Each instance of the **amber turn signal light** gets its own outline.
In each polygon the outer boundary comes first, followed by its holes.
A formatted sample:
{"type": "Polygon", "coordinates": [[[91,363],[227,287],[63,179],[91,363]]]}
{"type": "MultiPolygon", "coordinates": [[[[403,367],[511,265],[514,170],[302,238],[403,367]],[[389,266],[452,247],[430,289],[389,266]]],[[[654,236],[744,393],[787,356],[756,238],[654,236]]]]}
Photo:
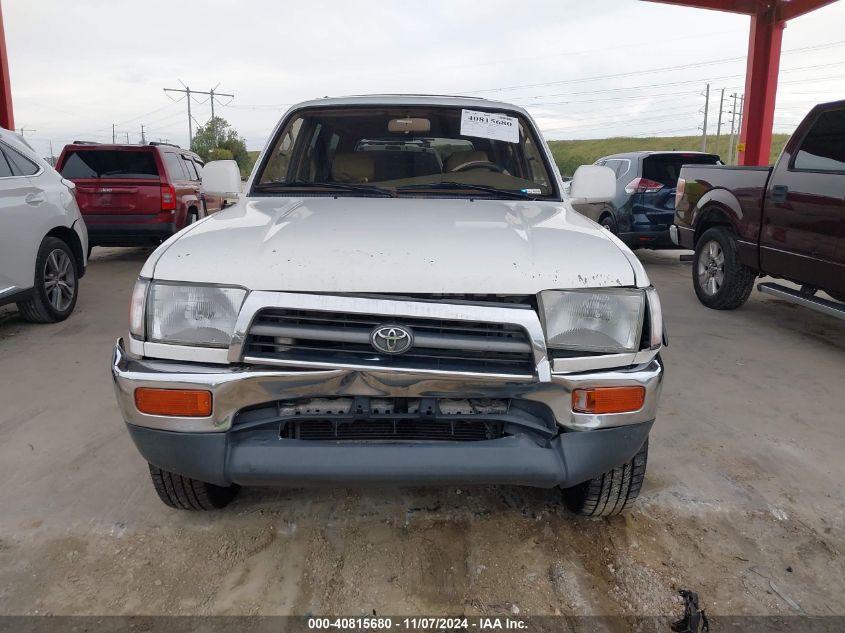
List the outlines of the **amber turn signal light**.
{"type": "Polygon", "coordinates": [[[189,417],[206,417],[210,415],[212,410],[212,395],[209,391],[195,390],[166,389],[150,388],[137,388],[134,395],[136,407],[142,413],[154,415],[189,417]]]}
{"type": "Polygon", "coordinates": [[[645,395],[645,388],[641,386],[622,386],[620,387],[602,387],[574,390],[572,394],[572,410],[578,413],[601,414],[632,412],[640,409],[644,403],[645,395]]]}

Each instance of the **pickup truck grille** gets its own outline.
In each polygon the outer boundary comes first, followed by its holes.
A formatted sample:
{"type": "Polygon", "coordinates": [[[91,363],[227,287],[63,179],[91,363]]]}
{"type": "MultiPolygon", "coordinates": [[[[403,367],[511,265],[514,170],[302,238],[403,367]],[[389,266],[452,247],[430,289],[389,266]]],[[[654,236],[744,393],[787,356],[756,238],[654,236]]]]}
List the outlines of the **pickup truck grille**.
{"type": "Polygon", "coordinates": [[[296,361],[303,364],[328,365],[354,365],[366,367],[533,375],[535,368],[533,352],[527,333],[520,325],[431,318],[393,316],[280,308],[266,308],[257,313],[244,343],[243,356],[249,361],[296,361]],[[380,353],[371,345],[370,336],[375,328],[383,325],[399,325],[412,331],[415,343],[408,351],[397,355],[380,353]]]}

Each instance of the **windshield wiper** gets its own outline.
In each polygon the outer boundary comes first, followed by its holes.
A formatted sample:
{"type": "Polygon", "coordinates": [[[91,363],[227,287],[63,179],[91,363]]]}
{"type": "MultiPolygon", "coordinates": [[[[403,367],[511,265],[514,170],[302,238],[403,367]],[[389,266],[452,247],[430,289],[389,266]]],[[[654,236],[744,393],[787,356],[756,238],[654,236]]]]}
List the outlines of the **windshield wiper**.
{"type": "Polygon", "coordinates": [[[403,186],[396,189],[397,194],[402,192],[427,189],[442,190],[475,190],[487,194],[504,196],[517,199],[535,200],[536,196],[521,191],[500,189],[490,186],[456,182],[452,181],[443,181],[434,183],[410,185],[403,186]]]}
{"type": "Polygon", "coordinates": [[[374,194],[390,197],[395,197],[395,191],[390,189],[379,187],[374,185],[330,182],[317,182],[297,180],[298,181],[259,183],[254,186],[255,191],[262,192],[274,192],[289,189],[304,189],[315,188],[326,189],[336,191],[343,191],[374,194]]]}

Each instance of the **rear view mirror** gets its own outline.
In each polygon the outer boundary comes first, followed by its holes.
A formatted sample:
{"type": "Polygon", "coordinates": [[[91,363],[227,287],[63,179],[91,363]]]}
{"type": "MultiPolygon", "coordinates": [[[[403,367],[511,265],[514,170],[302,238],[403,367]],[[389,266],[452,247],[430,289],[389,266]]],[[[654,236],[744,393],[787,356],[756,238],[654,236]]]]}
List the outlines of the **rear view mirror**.
{"type": "Polygon", "coordinates": [[[204,194],[223,197],[224,205],[234,203],[239,199],[242,189],[240,171],[235,160],[221,160],[208,162],[202,169],[202,189],[204,194]]]}
{"type": "Polygon", "coordinates": [[[391,133],[426,133],[430,132],[431,126],[430,120],[426,118],[409,118],[391,119],[388,124],[388,131],[391,133]]]}
{"type": "Polygon", "coordinates": [[[614,198],[616,193],[616,179],[615,172],[608,167],[592,165],[582,165],[575,170],[569,189],[569,196],[571,204],[584,204],[608,202],[614,198]]]}

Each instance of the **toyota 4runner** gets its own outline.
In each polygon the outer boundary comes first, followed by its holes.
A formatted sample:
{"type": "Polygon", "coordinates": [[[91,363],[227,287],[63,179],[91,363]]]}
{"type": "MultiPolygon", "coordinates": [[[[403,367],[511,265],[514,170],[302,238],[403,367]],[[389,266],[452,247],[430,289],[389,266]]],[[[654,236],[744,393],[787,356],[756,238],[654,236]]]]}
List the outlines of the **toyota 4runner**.
{"type": "Polygon", "coordinates": [[[378,96],[316,100],[292,107],[273,132],[242,194],[236,165],[228,160],[205,165],[203,189],[239,202],[188,227],[161,245],[147,260],[132,294],[129,337],[116,343],[112,367],[119,407],[162,501],[176,508],[203,510],[225,506],[241,485],[510,484],[563,489],[565,503],[579,514],[611,516],[630,506],[641,488],[662,379],[663,326],[659,299],[639,261],[613,234],[573,211],[571,205],[606,202],[615,194],[615,175],[605,166],[581,166],[565,196],[548,148],[527,112],[515,106],[471,98],[378,96]]]}

